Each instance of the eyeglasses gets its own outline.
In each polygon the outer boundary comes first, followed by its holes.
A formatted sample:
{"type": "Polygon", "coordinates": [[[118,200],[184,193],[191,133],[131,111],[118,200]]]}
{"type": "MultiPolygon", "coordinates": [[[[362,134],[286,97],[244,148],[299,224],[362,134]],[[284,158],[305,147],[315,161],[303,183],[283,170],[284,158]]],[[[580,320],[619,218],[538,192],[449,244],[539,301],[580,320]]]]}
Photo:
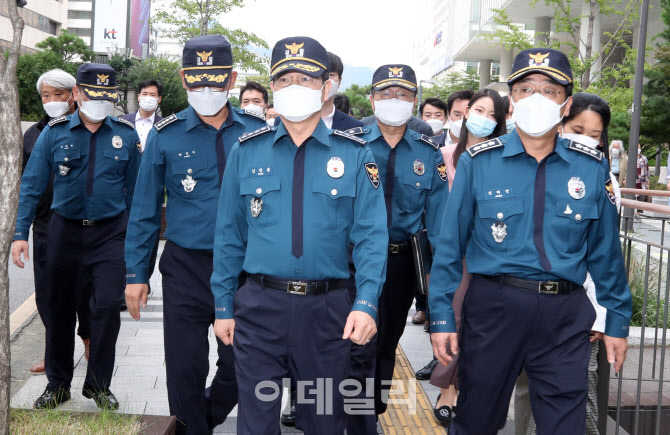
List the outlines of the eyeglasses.
{"type": "Polygon", "coordinates": [[[412,92],[404,91],[398,91],[394,92],[387,90],[380,91],[375,91],[374,96],[379,100],[388,100],[394,98],[400,99],[400,100],[409,102],[414,101],[416,95],[412,92]]]}
{"type": "Polygon", "coordinates": [[[294,78],[296,79],[295,81],[298,85],[306,87],[313,87],[317,82],[317,78],[306,76],[299,76],[295,77],[293,76],[285,75],[278,78],[273,81],[275,88],[280,89],[287,87],[294,83],[294,78]]]}
{"type": "Polygon", "coordinates": [[[205,85],[201,86],[199,86],[188,88],[192,92],[202,92],[205,88],[209,88],[211,92],[223,92],[226,90],[222,87],[203,86],[205,85]]]}
{"type": "Polygon", "coordinates": [[[537,93],[551,100],[556,100],[560,94],[562,94],[565,92],[553,87],[545,87],[539,90],[535,90],[535,89],[529,86],[521,86],[512,90],[521,99],[529,97],[534,94],[537,93]]]}

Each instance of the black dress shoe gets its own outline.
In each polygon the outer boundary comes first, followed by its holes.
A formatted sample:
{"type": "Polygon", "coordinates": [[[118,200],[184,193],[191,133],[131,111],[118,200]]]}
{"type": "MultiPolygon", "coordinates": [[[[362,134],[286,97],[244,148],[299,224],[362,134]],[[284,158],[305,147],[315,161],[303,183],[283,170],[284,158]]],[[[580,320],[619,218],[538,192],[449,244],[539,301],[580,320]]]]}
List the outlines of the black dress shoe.
{"type": "Polygon", "coordinates": [[[52,391],[47,387],[43,393],[34,403],[33,408],[36,409],[54,409],[61,404],[71,399],[70,389],[59,388],[52,391]]]}
{"type": "Polygon", "coordinates": [[[94,400],[98,408],[106,410],[115,410],[119,409],[119,403],[114,394],[107,388],[103,390],[96,390],[85,385],[82,391],[82,395],[86,398],[94,400]]]}
{"type": "Polygon", "coordinates": [[[424,332],[429,333],[430,333],[430,326],[428,321],[427,320],[424,324],[424,332]]]}
{"type": "Polygon", "coordinates": [[[431,377],[434,370],[438,363],[437,359],[433,359],[424,367],[418,371],[416,373],[416,379],[419,380],[429,380],[431,377]]]}
{"type": "MultiPolygon", "coordinates": [[[[438,408],[434,408],[434,418],[444,426],[448,426],[452,421],[454,417],[455,406],[453,409],[448,406],[443,406],[438,408]]],[[[441,395],[438,395],[437,401],[439,401],[441,395]]]]}
{"type": "Polygon", "coordinates": [[[280,420],[281,424],[292,427],[295,426],[296,420],[296,410],[297,392],[294,390],[292,390],[290,396],[289,405],[287,408],[288,413],[282,413],[280,420]]]}

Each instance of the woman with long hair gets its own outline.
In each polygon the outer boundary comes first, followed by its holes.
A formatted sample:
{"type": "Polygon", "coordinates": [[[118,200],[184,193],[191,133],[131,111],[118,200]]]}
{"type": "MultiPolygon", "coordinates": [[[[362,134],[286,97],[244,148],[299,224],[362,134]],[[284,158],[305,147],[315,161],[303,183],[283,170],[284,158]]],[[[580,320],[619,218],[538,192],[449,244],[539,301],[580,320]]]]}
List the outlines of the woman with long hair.
{"type": "MultiPolygon", "coordinates": [[[[452,186],[459,157],[464,152],[470,147],[477,144],[506,134],[506,112],[503,105],[503,100],[496,90],[483,89],[475,93],[470,101],[468,107],[458,143],[441,148],[447,169],[449,188],[452,186]]],[[[434,410],[434,416],[441,424],[448,425],[453,418],[455,405],[458,392],[457,370],[458,366],[458,355],[451,355],[455,358],[447,367],[439,363],[431,376],[430,383],[442,389],[434,410]]],[[[460,320],[461,308],[470,279],[463,260],[463,278],[454,296],[452,304],[455,316],[457,329],[460,329],[460,320]]]]}

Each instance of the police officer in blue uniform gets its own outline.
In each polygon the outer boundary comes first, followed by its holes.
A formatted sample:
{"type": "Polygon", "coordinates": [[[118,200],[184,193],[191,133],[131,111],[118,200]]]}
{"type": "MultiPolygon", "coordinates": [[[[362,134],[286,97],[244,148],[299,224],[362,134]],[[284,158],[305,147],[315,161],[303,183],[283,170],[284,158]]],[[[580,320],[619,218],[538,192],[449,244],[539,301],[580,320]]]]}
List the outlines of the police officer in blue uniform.
{"type": "Polygon", "coordinates": [[[366,378],[374,378],[375,410],[364,415],[350,415],[348,434],[376,434],[376,415],[384,413],[387,407],[382,390],[389,391],[395,364],[395,351],[405,328],[407,315],[412,303],[417,283],[411,241],[412,235],[426,229],[429,240],[435,247],[444,209],[449,195],[445,164],[437,143],[429,137],[410,130],[408,123],[417,102],[416,98],[417,84],[415,73],[411,67],[399,63],[380,66],[373,75],[370,100],[377,122],[369,126],[348,131],[367,141],[379,169],[379,175],[384,193],[386,216],[385,222],[389,230],[388,261],[386,280],[379,302],[379,330],[376,341],[362,346],[353,346],[351,377],[365,383],[366,378]]]}
{"type": "Polygon", "coordinates": [[[35,408],[52,408],[70,399],[70,386],[73,374],[74,332],[79,289],[87,279],[92,283],[90,353],[86,377],[82,392],[85,397],[94,399],[99,408],[118,409],[119,403],[109,388],[114,366],[115,346],[120,326],[120,313],[125,269],[123,249],[127,220],[140,161],[139,138],[130,122],[109,116],[117,99],[116,73],[110,66],[92,63],[79,66],[73,96],[80,106],[74,115],[54,117],[39,137],[22,178],[16,230],[12,250],[14,263],[21,266],[20,254],[27,255],[29,230],[38,203],[49,182],[50,174],[54,174],[52,208],[54,212],[48,226],[47,279],[50,284],[47,298],[45,370],[49,382],[44,392],[34,404],[35,408]]]}
{"type": "Polygon", "coordinates": [[[184,45],[182,80],[188,95],[189,107],[158,122],[149,134],[141,166],[133,211],[130,217],[125,250],[127,274],[126,300],[130,314],[136,319],[140,318],[140,306],[146,307],[151,252],[160,229],[163,187],[167,189],[166,215],[168,227],[165,233],[166,242],[159,266],[163,279],[164,335],[169,411],[178,418],[178,433],[199,434],[208,433],[224,420],[237,403],[237,384],[235,378],[233,349],[218,340],[218,369],[210,387],[206,390],[209,361],[208,331],[214,320],[214,300],[210,287],[215,225],[219,192],[224,171],[229,165],[229,153],[240,136],[247,132],[256,130],[265,124],[263,120],[232,107],[227,100],[228,93],[234,86],[238,74],[232,70],[233,59],[231,46],[223,36],[207,35],[193,38],[184,45]]]}
{"type": "Polygon", "coordinates": [[[509,82],[517,129],[505,136],[473,146],[461,156],[445,214],[433,265],[429,296],[433,350],[441,363],[448,364],[447,345],[455,353],[460,347],[458,412],[449,430],[449,434],[493,434],[503,427],[513,386],[522,367],[528,373],[532,408],[539,435],[584,433],[588,384],[589,334],[596,314],[582,286],[588,268],[596,285],[598,303],[607,308],[605,339],[608,360],[618,372],[625,358],[632,297],[625,276],[618,231],[616,206],[607,161],[598,151],[556,135],[561,118],[570,112],[573,75],[567,57],[557,50],[540,48],[521,51],[515,60],[509,82]],[[462,310],[462,327],[457,340],[451,301],[462,276],[462,257],[473,275],[462,310]]]}
{"type": "Polygon", "coordinates": [[[238,434],[268,434],[281,432],[277,419],[282,380],[290,375],[296,380],[298,391],[296,426],[308,434],[342,434],[347,420],[339,384],[346,378],[350,342],[365,343],[374,336],[379,294],[383,285],[388,237],[384,219],[385,211],[378,168],[364,140],[338,130],[328,130],[321,119],[320,110],[331,84],[328,78],[329,58],[321,43],[309,37],[291,37],[279,41],[272,51],[271,76],[275,108],[282,118],[282,125],[273,128],[267,127],[243,136],[233,150],[223,182],[217,220],[212,281],[216,310],[215,332],[225,343],[234,343],[239,394],[238,434]],[[357,267],[356,281],[358,290],[355,299],[351,299],[346,287],[349,276],[347,247],[350,240],[354,242],[353,260],[357,267]],[[238,277],[243,270],[249,274],[245,284],[237,291],[238,277]]]}

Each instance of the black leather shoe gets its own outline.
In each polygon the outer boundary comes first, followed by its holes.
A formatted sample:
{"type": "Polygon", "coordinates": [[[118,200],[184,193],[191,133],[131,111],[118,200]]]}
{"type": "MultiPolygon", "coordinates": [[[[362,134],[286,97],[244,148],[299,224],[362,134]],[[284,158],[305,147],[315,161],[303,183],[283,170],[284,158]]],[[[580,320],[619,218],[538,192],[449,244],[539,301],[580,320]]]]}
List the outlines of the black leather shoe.
{"type": "Polygon", "coordinates": [[[293,389],[290,396],[289,404],[287,408],[288,413],[282,413],[280,420],[281,424],[287,426],[291,426],[291,427],[295,426],[296,420],[296,410],[297,392],[293,389]]]}
{"type": "Polygon", "coordinates": [[[54,409],[61,404],[71,399],[70,389],[59,388],[52,391],[47,387],[43,393],[34,403],[33,408],[36,409],[54,409]]]}
{"type": "Polygon", "coordinates": [[[113,393],[107,388],[102,391],[97,390],[84,386],[82,391],[82,395],[86,398],[94,400],[98,408],[106,410],[115,410],[119,409],[119,403],[117,399],[113,393]]]}
{"type": "MultiPolygon", "coordinates": [[[[444,426],[448,426],[452,421],[454,417],[454,411],[456,410],[448,406],[443,406],[438,408],[434,408],[434,416],[436,420],[444,426]]],[[[437,400],[439,403],[440,395],[439,395],[437,400]]]]}
{"type": "Polygon", "coordinates": [[[434,370],[438,363],[437,359],[433,359],[424,367],[418,371],[416,373],[416,379],[419,380],[429,380],[431,377],[434,370]]]}
{"type": "Polygon", "coordinates": [[[424,324],[424,332],[429,333],[430,333],[430,326],[428,321],[427,320],[424,324]]]}

